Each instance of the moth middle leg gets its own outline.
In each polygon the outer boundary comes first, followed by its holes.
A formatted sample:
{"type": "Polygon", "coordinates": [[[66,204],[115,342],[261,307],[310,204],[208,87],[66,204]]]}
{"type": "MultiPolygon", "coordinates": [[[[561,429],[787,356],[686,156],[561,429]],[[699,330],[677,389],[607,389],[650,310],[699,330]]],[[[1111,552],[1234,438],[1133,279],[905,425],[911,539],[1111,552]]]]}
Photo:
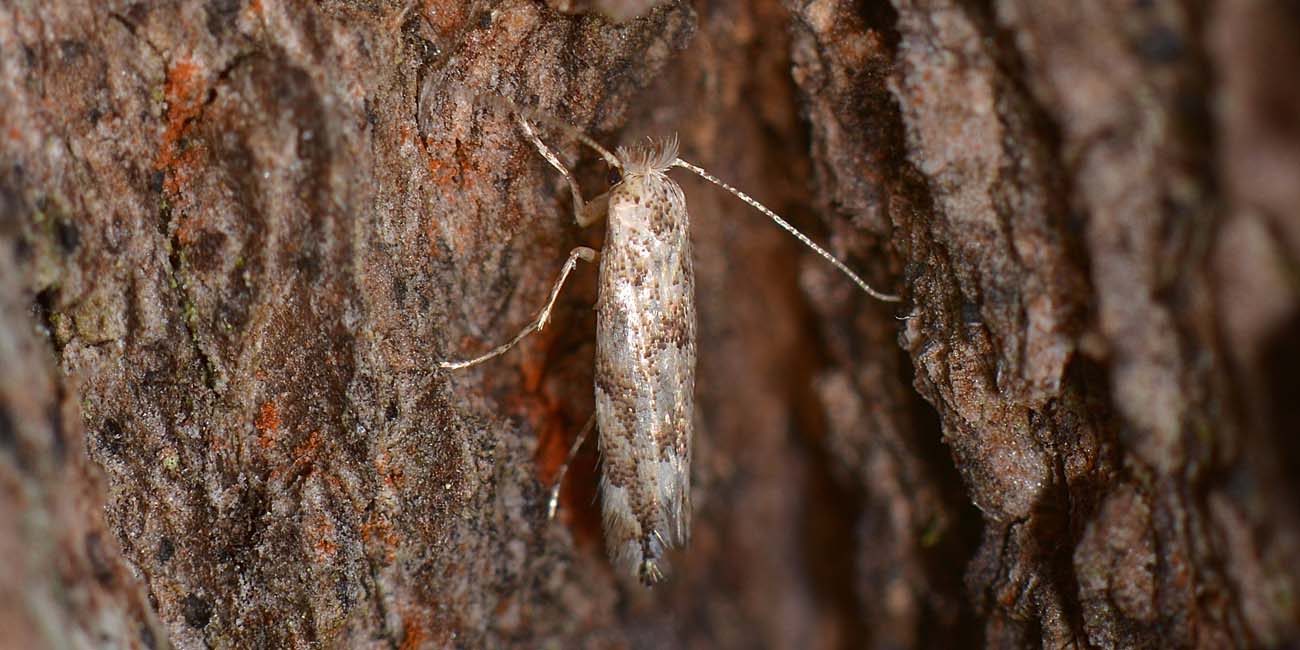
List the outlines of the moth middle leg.
{"type": "Polygon", "coordinates": [[[548,300],[535,319],[509,341],[480,356],[460,361],[443,361],[438,363],[439,368],[458,369],[472,366],[500,355],[508,351],[528,335],[541,330],[549,321],[553,307],[563,286],[579,259],[595,263],[600,255],[596,250],[585,246],[580,246],[571,251],[557,280],[551,290],[548,300]]]}

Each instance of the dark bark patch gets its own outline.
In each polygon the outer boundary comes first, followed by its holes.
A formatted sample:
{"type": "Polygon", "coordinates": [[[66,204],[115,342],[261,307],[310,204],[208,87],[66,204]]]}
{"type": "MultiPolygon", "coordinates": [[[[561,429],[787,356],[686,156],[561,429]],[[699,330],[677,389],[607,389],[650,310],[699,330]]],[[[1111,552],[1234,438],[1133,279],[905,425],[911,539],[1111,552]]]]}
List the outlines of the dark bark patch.
{"type": "Polygon", "coordinates": [[[399,306],[403,303],[406,297],[408,289],[406,279],[399,275],[394,275],[392,282],[392,289],[395,301],[399,306]]]}
{"type": "Polygon", "coordinates": [[[1296,369],[1300,367],[1300,316],[1284,325],[1272,338],[1263,357],[1266,361],[1264,368],[1269,400],[1272,443],[1277,452],[1280,474],[1293,488],[1282,488],[1283,493],[1300,494],[1296,489],[1300,484],[1300,437],[1296,436],[1295,410],[1300,401],[1300,382],[1296,378],[1296,369]]]}
{"type": "Polygon", "coordinates": [[[149,650],[156,650],[157,646],[157,641],[156,636],[151,626],[146,623],[142,623],[140,626],[139,638],[142,645],[149,650]]]}
{"type": "Polygon", "coordinates": [[[212,608],[210,603],[206,600],[194,594],[189,594],[182,600],[182,614],[187,624],[194,629],[202,629],[208,625],[212,616],[212,608]]]}
{"type": "Polygon", "coordinates": [[[98,583],[107,588],[113,584],[113,572],[108,553],[104,546],[104,541],[100,532],[93,532],[86,535],[84,542],[86,555],[91,567],[92,574],[98,583]]]}
{"type": "Polygon", "coordinates": [[[9,451],[14,448],[16,440],[16,430],[14,422],[7,407],[0,403],[0,450],[9,451]]]}
{"type": "Polygon", "coordinates": [[[126,436],[121,424],[116,418],[107,418],[99,430],[98,435],[99,448],[107,452],[116,457],[120,457],[126,449],[126,436]]]}
{"type": "Polygon", "coordinates": [[[169,537],[164,536],[159,540],[156,557],[160,564],[165,564],[174,556],[175,550],[174,544],[169,537]]]}
{"type": "Polygon", "coordinates": [[[1176,62],[1182,57],[1186,49],[1181,37],[1176,31],[1165,25],[1154,25],[1138,41],[1137,46],[1139,54],[1149,62],[1159,64],[1168,64],[1176,62]]]}
{"type": "Polygon", "coordinates": [[[207,15],[206,25],[208,30],[214,37],[221,38],[234,23],[240,9],[241,0],[210,0],[205,7],[207,15]]]}
{"type": "Polygon", "coordinates": [[[335,583],[335,595],[342,607],[345,611],[349,609],[353,603],[354,599],[351,593],[351,583],[346,576],[340,576],[335,583]]]}
{"type": "Polygon", "coordinates": [[[191,266],[193,271],[199,273],[211,273],[220,267],[223,258],[222,254],[228,237],[222,232],[206,230],[198,235],[190,247],[186,250],[185,259],[191,266]]]}
{"type": "Polygon", "coordinates": [[[61,218],[54,223],[55,237],[61,251],[65,254],[72,254],[78,247],[81,240],[81,236],[77,225],[71,218],[61,218]]]}
{"type": "Polygon", "coordinates": [[[69,39],[63,40],[58,43],[59,54],[64,63],[75,63],[85,56],[87,49],[85,42],[69,39]]]}

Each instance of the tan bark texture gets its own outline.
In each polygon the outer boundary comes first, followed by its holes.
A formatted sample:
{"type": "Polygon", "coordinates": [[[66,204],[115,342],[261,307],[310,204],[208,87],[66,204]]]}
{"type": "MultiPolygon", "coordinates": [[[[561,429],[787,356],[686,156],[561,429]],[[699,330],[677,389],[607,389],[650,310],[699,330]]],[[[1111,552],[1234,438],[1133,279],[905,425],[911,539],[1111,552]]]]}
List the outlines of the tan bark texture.
{"type": "MultiPolygon", "coordinates": [[[[0,21],[0,646],[19,648],[1288,648],[1300,642],[1300,160],[1300,7],[1294,1],[1212,0],[715,0],[173,0],[1,0],[0,21]],[[902,303],[876,302],[741,201],[678,170],[690,206],[699,324],[691,544],[670,555],[669,580],[651,590],[612,570],[601,545],[596,444],[584,445],[563,483],[558,517],[547,520],[547,494],[570,445],[592,411],[596,268],[579,264],[547,327],[505,355],[466,370],[439,370],[436,362],[476,355],[515,335],[541,308],[569,249],[602,244],[603,228],[574,225],[567,185],[534,150],[499,100],[501,96],[613,145],[678,133],[683,157],[766,202],[902,303]]],[[[606,165],[553,125],[540,128],[592,197],[607,186],[606,165]]]]}

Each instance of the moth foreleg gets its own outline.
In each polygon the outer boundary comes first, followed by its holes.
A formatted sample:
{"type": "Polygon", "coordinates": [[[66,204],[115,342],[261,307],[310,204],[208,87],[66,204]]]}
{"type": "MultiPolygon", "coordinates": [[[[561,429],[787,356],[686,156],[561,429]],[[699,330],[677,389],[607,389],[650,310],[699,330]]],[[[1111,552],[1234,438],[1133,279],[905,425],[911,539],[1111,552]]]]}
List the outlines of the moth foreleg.
{"type": "MultiPolygon", "coordinates": [[[[570,188],[571,192],[575,222],[581,227],[588,226],[605,217],[605,210],[597,206],[592,206],[596,209],[588,209],[581,194],[581,190],[572,172],[562,163],[557,155],[542,141],[526,118],[516,112],[516,118],[526,137],[531,141],[542,157],[564,177],[570,188]]],[[[596,203],[601,203],[599,197],[596,203]]]]}

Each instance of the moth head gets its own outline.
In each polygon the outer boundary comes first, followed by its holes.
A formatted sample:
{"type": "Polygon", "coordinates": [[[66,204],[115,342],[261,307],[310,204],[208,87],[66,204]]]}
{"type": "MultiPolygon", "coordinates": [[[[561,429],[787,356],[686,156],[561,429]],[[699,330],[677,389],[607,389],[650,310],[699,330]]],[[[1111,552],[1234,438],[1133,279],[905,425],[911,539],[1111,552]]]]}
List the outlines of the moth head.
{"type": "Polygon", "coordinates": [[[623,176],[629,176],[651,174],[663,174],[674,165],[677,159],[678,151],[678,137],[674,135],[669,138],[661,140],[647,139],[646,143],[629,147],[618,147],[616,156],[621,164],[623,176]]]}

